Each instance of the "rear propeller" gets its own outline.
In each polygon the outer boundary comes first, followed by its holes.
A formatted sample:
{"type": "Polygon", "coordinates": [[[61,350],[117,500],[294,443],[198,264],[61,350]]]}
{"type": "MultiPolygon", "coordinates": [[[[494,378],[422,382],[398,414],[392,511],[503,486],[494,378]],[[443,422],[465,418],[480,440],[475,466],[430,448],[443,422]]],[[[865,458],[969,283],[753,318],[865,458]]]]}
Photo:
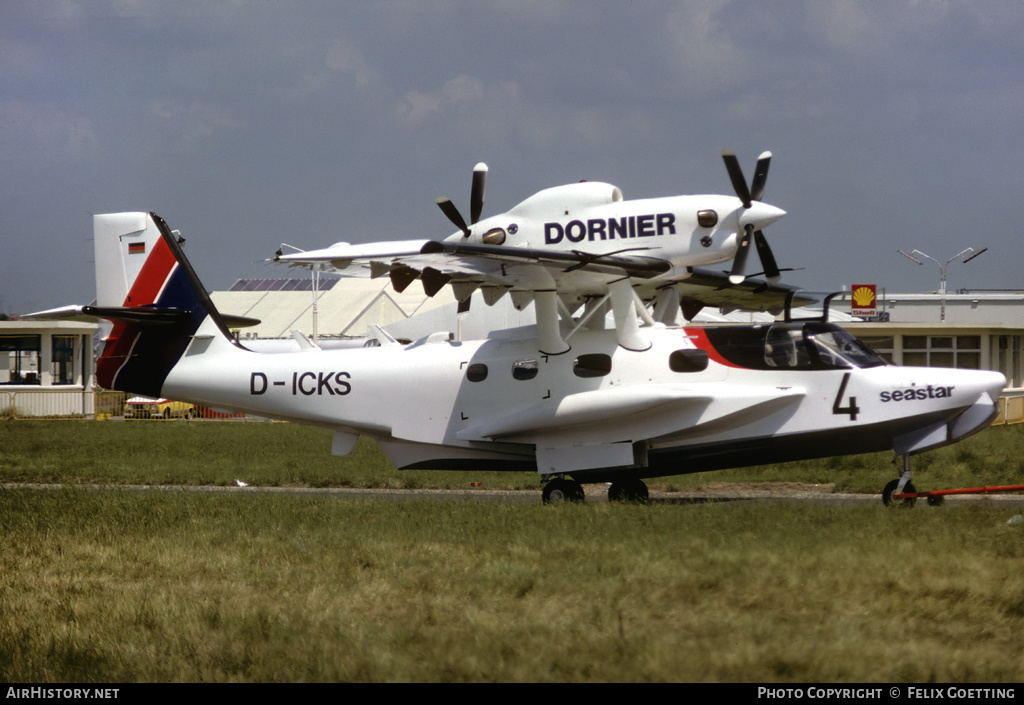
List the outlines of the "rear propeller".
{"type": "MultiPolygon", "coordinates": [[[[487,165],[481,162],[474,167],[472,180],[470,206],[470,224],[475,224],[479,219],[482,212],[486,185],[487,165]]],[[[463,233],[464,237],[469,237],[471,233],[470,229],[462,215],[449,198],[438,198],[436,203],[452,223],[463,233]]]]}
{"type": "MultiPolygon", "coordinates": [[[[488,167],[485,163],[481,162],[474,167],[472,179],[470,201],[470,225],[475,224],[479,221],[482,211],[484,200],[488,167]]],[[[471,234],[470,228],[457,208],[448,197],[437,199],[437,205],[451,222],[468,238],[471,234]]],[[[458,303],[458,313],[466,313],[470,307],[470,297],[472,293],[472,287],[464,299],[460,299],[458,303]]]]}
{"type": "MultiPolygon", "coordinates": [[[[780,278],[781,272],[766,239],[760,229],[753,223],[746,223],[743,228],[729,278],[732,284],[741,284],[746,278],[746,266],[752,241],[757,250],[765,277],[773,283],[780,278]]],[[[753,180],[749,189],[735,153],[726,149],[722,155],[735,192],[747,212],[741,218],[748,215],[755,221],[761,219],[761,214],[750,211],[755,203],[762,200],[772,153],[766,151],[759,156],[755,169],[753,180]]]]}

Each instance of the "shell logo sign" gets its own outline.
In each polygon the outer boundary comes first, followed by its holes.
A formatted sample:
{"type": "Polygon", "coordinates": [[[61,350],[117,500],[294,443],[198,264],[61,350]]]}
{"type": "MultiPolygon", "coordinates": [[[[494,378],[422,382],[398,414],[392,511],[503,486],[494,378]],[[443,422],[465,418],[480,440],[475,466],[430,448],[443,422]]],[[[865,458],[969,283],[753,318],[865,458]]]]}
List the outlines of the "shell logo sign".
{"type": "Polygon", "coordinates": [[[851,314],[858,316],[873,316],[877,314],[876,305],[876,296],[877,290],[875,284],[856,284],[851,286],[852,299],[851,314]]]}

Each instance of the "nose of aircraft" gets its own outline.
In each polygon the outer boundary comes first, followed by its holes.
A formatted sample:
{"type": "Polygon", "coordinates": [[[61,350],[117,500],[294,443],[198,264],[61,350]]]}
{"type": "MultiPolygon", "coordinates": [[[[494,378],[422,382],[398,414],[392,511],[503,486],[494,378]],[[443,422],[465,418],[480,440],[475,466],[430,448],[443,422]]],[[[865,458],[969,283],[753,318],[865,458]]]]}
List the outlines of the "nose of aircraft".
{"type": "Polygon", "coordinates": [[[755,230],[760,230],[782,218],[786,213],[784,210],[768,204],[755,201],[751,206],[743,211],[740,217],[740,226],[744,227],[748,225],[753,225],[755,230]]]}
{"type": "Polygon", "coordinates": [[[996,402],[1006,384],[1006,377],[1000,372],[984,370],[964,370],[960,372],[964,377],[960,385],[963,392],[968,395],[980,400],[982,395],[986,395],[990,398],[992,403],[996,402]]]}
{"type": "Polygon", "coordinates": [[[1006,383],[1006,377],[997,371],[974,371],[960,370],[956,381],[958,394],[965,403],[970,405],[964,412],[950,422],[948,428],[948,438],[950,442],[957,441],[983,429],[990,424],[997,412],[997,404],[999,396],[1006,383]]]}
{"type": "Polygon", "coordinates": [[[992,399],[993,402],[998,401],[1000,393],[1007,385],[1007,379],[1005,375],[1000,372],[988,372],[983,374],[985,378],[982,382],[984,389],[992,399]]]}

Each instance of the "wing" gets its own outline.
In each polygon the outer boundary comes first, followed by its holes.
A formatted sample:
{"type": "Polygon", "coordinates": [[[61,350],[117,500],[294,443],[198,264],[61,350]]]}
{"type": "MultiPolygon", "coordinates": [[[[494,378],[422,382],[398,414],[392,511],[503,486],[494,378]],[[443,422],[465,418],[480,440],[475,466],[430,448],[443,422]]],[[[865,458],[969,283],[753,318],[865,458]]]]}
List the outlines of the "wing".
{"type": "Polygon", "coordinates": [[[689,318],[704,306],[713,306],[728,311],[739,309],[778,312],[783,310],[787,294],[796,289],[747,278],[739,283],[731,283],[727,273],[689,267],[675,267],[668,261],[653,255],[649,248],[629,248],[606,254],[596,254],[575,250],[567,251],[431,240],[354,244],[341,243],[325,249],[277,256],[273,260],[297,267],[322,269],[348,275],[389,276],[396,291],[402,291],[417,279],[421,279],[426,295],[431,296],[450,283],[458,299],[465,302],[476,288],[483,287],[486,300],[492,304],[507,291],[555,290],[561,297],[582,299],[606,295],[610,284],[628,277],[640,298],[649,300],[673,285],[677,286],[684,313],[689,318]]]}

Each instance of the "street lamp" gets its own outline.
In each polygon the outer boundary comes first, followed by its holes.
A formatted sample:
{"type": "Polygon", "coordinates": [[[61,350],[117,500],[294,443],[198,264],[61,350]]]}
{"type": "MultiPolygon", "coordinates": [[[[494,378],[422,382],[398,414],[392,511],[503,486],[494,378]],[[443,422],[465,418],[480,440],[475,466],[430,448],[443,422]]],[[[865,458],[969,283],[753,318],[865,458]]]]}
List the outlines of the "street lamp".
{"type": "Polygon", "coordinates": [[[943,323],[945,319],[946,274],[948,267],[951,263],[967,253],[972,253],[963,260],[965,264],[980,255],[988,249],[987,246],[976,252],[972,247],[968,247],[949,259],[943,264],[932,257],[916,249],[910,254],[898,249],[899,253],[920,265],[924,264],[921,260],[913,256],[915,254],[932,261],[938,265],[940,269],[940,285],[939,290],[941,306],[940,319],[943,323]]]}

